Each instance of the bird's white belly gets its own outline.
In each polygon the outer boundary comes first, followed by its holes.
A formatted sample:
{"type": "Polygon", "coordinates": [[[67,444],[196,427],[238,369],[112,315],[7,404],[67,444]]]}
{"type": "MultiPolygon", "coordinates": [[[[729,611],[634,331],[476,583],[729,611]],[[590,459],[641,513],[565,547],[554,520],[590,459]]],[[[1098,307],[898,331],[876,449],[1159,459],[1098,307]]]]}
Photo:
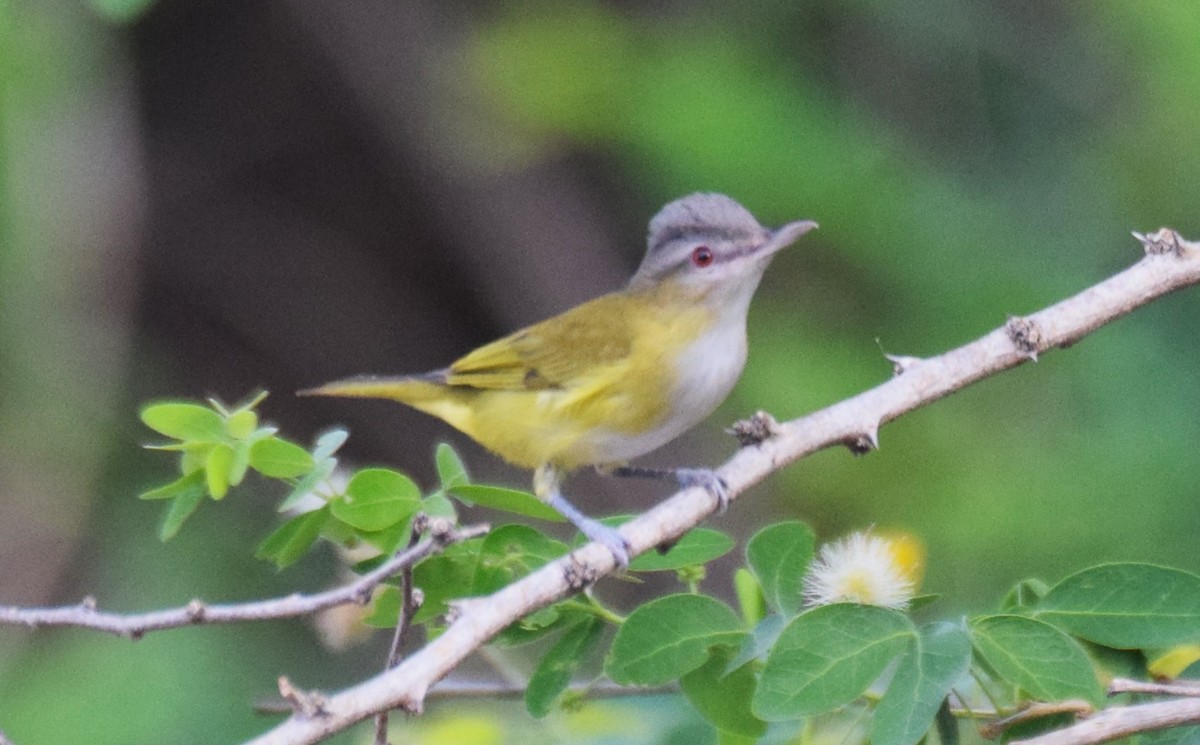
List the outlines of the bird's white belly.
{"type": "Polygon", "coordinates": [[[603,431],[595,433],[592,441],[597,463],[614,463],[627,461],[652,451],[673,440],[705,419],[724,401],[736,383],[744,367],[747,351],[744,320],[737,318],[737,322],[725,323],[703,335],[686,348],[677,360],[676,383],[671,393],[667,414],[656,426],[642,433],[603,431]]]}

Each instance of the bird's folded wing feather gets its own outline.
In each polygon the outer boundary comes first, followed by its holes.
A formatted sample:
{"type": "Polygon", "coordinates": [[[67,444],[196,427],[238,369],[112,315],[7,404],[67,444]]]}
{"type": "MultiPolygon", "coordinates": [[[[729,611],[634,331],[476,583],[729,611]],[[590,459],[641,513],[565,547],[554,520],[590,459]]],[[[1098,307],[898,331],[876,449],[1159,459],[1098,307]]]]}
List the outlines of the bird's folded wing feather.
{"type": "Polygon", "coordinates": [[[494,390],[522,390],[567,389],[584,384],[594,376],[619,364],[630,355],[631,335],[625,307],[619,296],[609,295],[601,297],[479,348],[455,362],[445,372],[448,385],[494,390]]]}

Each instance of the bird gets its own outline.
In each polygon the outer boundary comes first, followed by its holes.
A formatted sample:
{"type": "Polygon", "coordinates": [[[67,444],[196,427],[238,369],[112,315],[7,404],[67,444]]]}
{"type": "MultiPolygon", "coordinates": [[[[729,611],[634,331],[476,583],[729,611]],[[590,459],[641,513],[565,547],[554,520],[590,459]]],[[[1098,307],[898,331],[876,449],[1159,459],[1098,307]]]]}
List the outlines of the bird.
{"type": "Polygon", "coordinates": [[[629,461],[667,444],[708,417],[731,391],[743,371],[747,355],[746,321],[749,305],[765,271],[775,254],[818,226],[811,220],[794,221],[775,229],[764,228],[745,207],[724,194],[700,192],[669,202],[649,221],[646,254],[627,285],[471,351],[446,367],[425,373],[401,376],[357,376],[299,392],[303,395],[390,399],[442,419],[512,465],[533,470],[535,495],[565,517],[589,539],[608,547],[620,567],[629,565],[629,545],[619,531],[581,512],[563,495],[563,482],[568,473],[587,466],[617,476],[673,478],[681,487],[701,486],[713,495],[722,511],[730,501],[727,484],[708,468],[651,469],[628,465],[629,461]]]}

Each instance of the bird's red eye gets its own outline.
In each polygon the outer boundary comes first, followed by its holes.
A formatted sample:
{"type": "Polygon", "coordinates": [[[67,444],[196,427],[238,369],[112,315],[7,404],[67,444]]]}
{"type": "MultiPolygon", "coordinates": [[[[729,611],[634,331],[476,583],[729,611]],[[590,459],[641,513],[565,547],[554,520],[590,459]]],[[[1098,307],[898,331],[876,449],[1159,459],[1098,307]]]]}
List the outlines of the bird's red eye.
{"type": "Polygon", "coordinates": [[[705,268],[709,266],[713,263],[715,257],[712,251],[709,247],[701,245],[697,247],[692,251],[691,258],[693,264],[699,268],[705,268]]]}

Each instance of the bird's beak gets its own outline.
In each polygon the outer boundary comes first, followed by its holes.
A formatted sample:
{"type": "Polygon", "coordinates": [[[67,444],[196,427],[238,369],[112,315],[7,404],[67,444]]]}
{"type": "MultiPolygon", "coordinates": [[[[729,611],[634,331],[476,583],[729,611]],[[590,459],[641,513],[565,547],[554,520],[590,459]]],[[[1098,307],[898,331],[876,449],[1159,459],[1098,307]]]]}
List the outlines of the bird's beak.
{"type": "Polygon", "coordinates": [[[809,220],[803,220],[786,224],[774,230],[768,232],[767,240],[755,252],[761,255],[768,256],[788,246],[807,233],[819,226],[816,222],[809,220]]]}

